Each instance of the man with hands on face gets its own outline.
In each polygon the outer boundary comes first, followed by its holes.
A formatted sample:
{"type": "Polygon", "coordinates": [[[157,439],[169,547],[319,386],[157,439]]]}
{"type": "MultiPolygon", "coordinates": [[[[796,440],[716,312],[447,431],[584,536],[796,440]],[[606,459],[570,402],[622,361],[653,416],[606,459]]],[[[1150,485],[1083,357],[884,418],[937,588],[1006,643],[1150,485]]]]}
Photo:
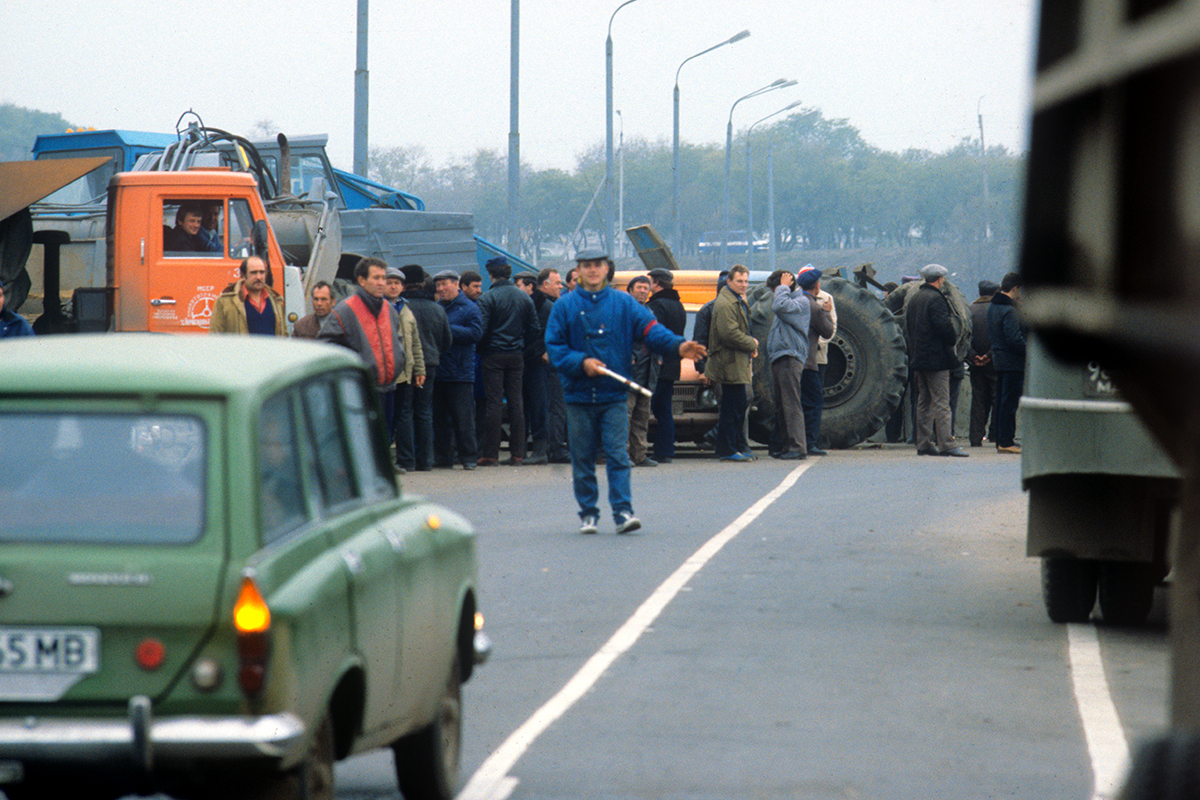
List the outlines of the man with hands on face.
{"type": "Polygon", "coordinates": [[[573,488],[579,507],[580,533],[593,534],[598,531],[599,495],[595,469],[596,456],[602,447],[606,456],[609,500],[618,533],[627,533],[642,527],[632,508],[626,394],[624,385],[600,372],[604,367],[628,378],[634,342],[644,342],[654,353],[677,353],[684,358],[703,358],[706,348],[671,332],[658,322],[652,312],[628,294],[608,287],[614,271],[605,251],[589,250],[577,253],[578,287],[562,296],[553,305],[545,334],[547,351],[563,385],[567,408],[568,436],[573,475],[573,488]]]}

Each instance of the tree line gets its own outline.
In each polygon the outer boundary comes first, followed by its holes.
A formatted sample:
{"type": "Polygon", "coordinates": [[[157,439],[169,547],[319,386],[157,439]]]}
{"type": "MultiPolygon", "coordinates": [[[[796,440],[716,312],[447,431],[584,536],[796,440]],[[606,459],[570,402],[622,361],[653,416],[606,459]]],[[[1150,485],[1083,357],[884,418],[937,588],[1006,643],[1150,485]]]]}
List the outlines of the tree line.
{"type": "MultiPolygon", "coordinates": [[[[780,251],[988,242],[1005,245],[1016,238],[1025,157],[1000,146],[990,146],[984,159],[978,139],[966,138],[942,154],[913,149],[896,154],[867,144],[857,129],[845,120],[825,119],[818,109],[804,109],[750,134],[750,162],[754,228],[774,237],[780,251]],[[773,162],[775,232],[768,232],[768,150],[773,162]]],[[[420,196],[431,210],[471,210],[478,234],[499,243],[508,227],[506,154],[487,148],[438,168],[421,146],[371,149],[369,177],[420,196]]],[[[574,170],[521,168],[519,253],[527,256],[550,245],[584,246],[586,233],[603,229],[605,192],[595,193],[605,176],[605,148],[600,142],[579,155],[574,170]],[[597,201],[585,216],[594,194],[597,201]]],[[[624,141],[624,218],[627,227],[648,223],[668,239],[672,232],[673,153],[670,143],[637,138],[624,141]]],[[[723,144],[680,144],[680,212],[682,247],[675,247],[677,254],[694,254],[703,232],[722,230],[725,157],[723,144]]],[[[731,153],[730,226],[734,231],[747,228],[746,132],[736,136],[731,153]]]]}

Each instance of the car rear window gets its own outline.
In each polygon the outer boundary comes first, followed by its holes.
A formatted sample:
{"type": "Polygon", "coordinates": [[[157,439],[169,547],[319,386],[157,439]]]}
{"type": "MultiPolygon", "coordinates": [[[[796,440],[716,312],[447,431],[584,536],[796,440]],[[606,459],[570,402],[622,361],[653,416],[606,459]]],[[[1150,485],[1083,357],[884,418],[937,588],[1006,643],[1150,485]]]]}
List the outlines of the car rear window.
{"type": "Polygon", "coordinates": [[[204,529],[206,432],[202,419],[187,415],[0,413],[0,452],[4,453],[6,468],[0,472],[0,542],[57,542],[123,544],[184,544],[198,539],[204,529]]]}

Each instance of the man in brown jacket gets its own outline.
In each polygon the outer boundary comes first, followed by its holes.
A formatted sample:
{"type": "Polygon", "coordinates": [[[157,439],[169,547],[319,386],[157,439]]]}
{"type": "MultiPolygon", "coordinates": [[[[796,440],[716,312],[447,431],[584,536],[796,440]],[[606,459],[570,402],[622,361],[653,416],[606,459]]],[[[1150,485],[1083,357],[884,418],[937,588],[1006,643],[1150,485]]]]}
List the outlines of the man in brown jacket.
{"type": "Polygon", "coordinates": [[[708,358],[704,373],[710,381],[721,385],[720,405],[716,441],[716,454],[722,461],[747,462],[755,460],[745,436],[743,422],[746,416],[748,405],[747,388],[752,380],[751,363],[757,353],[758,341],[749,334],[749,311],[744,298],[749,285],[749,271],[745,266],[736,265],[730,269],[726,285],[718,295],[714,303],[708,341],[708,358]]]}
{"type": "Polygon", "coordinates": [[[250,256],[240,263],[241,278],[224,290],[215,303],[210,324],[210,333],[260,334],[282,336],[286,334],[283,300],[281,296],[267,285],[267,263],[259,256],[250,256]]]}

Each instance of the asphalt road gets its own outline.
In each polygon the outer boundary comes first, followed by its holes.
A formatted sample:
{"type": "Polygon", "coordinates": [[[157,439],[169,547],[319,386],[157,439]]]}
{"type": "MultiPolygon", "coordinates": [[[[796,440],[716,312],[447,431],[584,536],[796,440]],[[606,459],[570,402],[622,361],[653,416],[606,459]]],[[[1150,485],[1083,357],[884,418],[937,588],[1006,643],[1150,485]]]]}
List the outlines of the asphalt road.
{"type": "MultiPolygon", "coordinates": [[[[646,526],[634,535],[617,536],[607,516],[597,536],[580,536],[567,466],[442,471],[405,475],[405,489],[443,501],[473,519],[479,533],[481,603],[496,653],[465,688],[464,786],[487,760],[489,780],[475,779],[463,800],[555,798],[1089,798],[1093,791],[1093,762],[1073,686],[1067,627],[1049,623],[1042,608],[1037,562],[1024,556],[1025,505],[1016,458],[977,448],[970,459],[918,458],[909,448],[884,447],[795,462],[718,463],[709,455],[685,453],[671,465],[634,471],[634,507],[646,526]],[[800,463],[808,467],[751,521],[729,528],[800,463]],[[587,663],[593,672],[575,698],[559,695],[587,663]],[[654,595],[662,611],[640,628],[634,613],[654,595]],[[692,575],[659,589],[690,558],[692,575]],[[724,531],[723,547],[693,556],[724,531]],[[523,726],[542,707],[541,725],[523,726]]],[[[1134,630],[1095,628],[1115,721],[1131,746],[1164,724],[1167,645],[1160,600],[1150,627],[1134,630]]],[[[397,798],[390,753],[381,752],[350,759],[338,769],[340,798],[397,798]]]]}

